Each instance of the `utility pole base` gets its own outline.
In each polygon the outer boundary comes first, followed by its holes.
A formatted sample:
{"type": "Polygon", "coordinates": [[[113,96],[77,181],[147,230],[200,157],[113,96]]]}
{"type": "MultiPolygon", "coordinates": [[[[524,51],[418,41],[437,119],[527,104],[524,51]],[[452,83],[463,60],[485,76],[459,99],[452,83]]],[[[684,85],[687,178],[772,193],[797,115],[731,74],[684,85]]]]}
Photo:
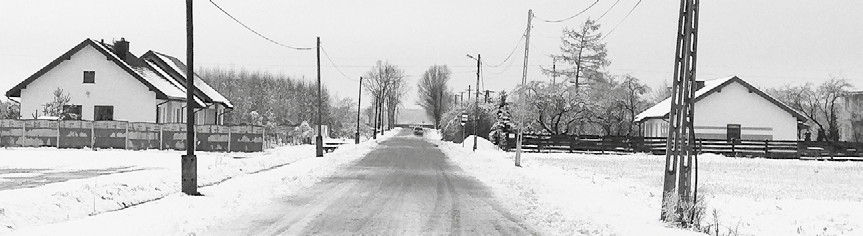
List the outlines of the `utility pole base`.
{"type": "Polygon", "coordinates": [[[316,157],[323,157],[323,140],[321,135],[317,135],[316,138],[316,157]]]}
{"type": "Polygon", "coordinates": [[[359,144],[360,140],[360,133],[358,132],[356,133],[355,134],[355,144],[359,144]]]}
{"type": "Polygon", "coordinates": [[[182,155],[181,162],[182,173],[181,174],[181,186],[182,192],[188,195],[200,195],[197,190],[197,176],[196,155],[182,155]]]}

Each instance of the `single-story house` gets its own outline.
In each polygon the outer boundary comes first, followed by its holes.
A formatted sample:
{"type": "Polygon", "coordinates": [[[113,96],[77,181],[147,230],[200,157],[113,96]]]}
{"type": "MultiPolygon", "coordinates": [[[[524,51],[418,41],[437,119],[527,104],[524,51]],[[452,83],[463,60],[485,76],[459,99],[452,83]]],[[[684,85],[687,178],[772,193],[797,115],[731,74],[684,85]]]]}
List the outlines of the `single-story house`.
{"type": "MultiPolygon", "coordinates": [[[[800,113],[736,76],[697,82],[697,90],[694,95],[695,99],[694,129],[696,134],[696,138],[717,139],[773,140],[799,140],[798,134],[799,124],[805,123],[807,119],[800,113]]],[[[667,137],[668,121],[671,104],[671,97],[654,106],[637,115],[635,121],[641,124],[642,134],[646,137],[667,137]]]]}
{"type": "MultiPolygon", "coordinates": [[[[71,99],[63,109],[65,113],[71,113],[83,120],[114,120],[134,122],[163,123],[186,123],[186,67],[179,59],[153,51],[148,51],[138,58],[129,51],[129,42],[122,38],[110,44],[89,39],[83,41],[5,93],[7,97],[20,99],[20,113],[23,118],[38,117],[42,116],[43,105],[54,100],[54,91],[59,88],[71,99]]],[[[223,124],[223,114],[233,109],[231,102],[195,75],[193,92],[196,124],[223,124]]]]}

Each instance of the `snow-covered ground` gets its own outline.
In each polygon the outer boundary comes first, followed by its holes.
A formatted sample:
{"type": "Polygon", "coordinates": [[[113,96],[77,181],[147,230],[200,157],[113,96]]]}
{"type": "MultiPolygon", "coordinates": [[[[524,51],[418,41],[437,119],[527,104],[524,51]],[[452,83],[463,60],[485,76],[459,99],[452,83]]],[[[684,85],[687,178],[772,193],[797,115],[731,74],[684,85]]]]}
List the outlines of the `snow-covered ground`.
{"type": "MultiPolygon", "coordinates": [[[[552,154],[525,153],[522,158],[522,168],[513,167],[514,153],[501,152],[485,140],[479,141],[477,153],[471,153],[472,137],[464,145],[444,142],[440,146],[453,162],[492,188],[497,196],[512,210],[527,215],[527,220],[553,234],[618,235],[700,235],[691,231],[669,228],[658,220],[660,210],[663,156],[639,154],[626,155],[552,154]]],[[[706,154],[700,156],[700,193],[707,196],[708,215],[704,223],[712,223],[714,208],[724,232],[732,228],[742,235],[863,235],[863,174],[863,162],[828,162],[731,158],[706,154]]],[[[433,131],[426,136],[433,140],[441,139],[433,131]]]]}
{"type": "MultiPolygon", "coordinates": [[[[95,169],[111,169],[136,170],[47,184],[36,187],[0,191],[0,234],[9,233],[16,235],[65,235],[72,231],[76,235],[185,235],[205,229],[211,225],[221,223],[225,217],[271,200],[272,196],[298,191],[319,181],[342,165],[358,159],[377,145],[377,141],[373,140],[357,144],[347,144],[321,158],[314,158],[314,145],[280,147],[261,153],[198,153],[198,175],[199,191],[204,196],[187,196],[179,192],[180,156],[184,152],[162,151],[98,151],[42,149],[13,149],[0,151],[0,169],[38,169],[40,173],[91,171],[95,169]]],[[[381,140],[390,137],[398,132],[388,132],[381,140]]]]}

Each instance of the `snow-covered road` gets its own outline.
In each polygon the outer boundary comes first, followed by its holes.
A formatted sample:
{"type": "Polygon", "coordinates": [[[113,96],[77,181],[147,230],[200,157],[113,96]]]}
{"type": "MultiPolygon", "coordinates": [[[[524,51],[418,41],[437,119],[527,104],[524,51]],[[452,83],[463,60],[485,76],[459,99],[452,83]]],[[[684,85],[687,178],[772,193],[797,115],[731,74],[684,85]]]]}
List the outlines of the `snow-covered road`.
{"type": "Polygon", "coordinates": [[[440,150],[420,137],[413,136],[409,130],[404,130],[400,135],[383,142],[374,150],[358,161],[346,166],[322,182],[295,195],[281,196],[275,201],[260,208],[251,209],[225,224],[199,235],[532,235],[537,234],[521,217],[504,210],[494,198],[489,189],[457,167],[451,164],[440,150]]]}

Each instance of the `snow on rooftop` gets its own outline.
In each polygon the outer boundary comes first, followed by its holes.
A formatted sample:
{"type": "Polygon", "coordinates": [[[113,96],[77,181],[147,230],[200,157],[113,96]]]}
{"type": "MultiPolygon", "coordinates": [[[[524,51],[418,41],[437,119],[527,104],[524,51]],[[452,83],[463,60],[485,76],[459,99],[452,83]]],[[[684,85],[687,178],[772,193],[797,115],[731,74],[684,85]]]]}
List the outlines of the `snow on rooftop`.
{"type": "MultiPolygon", "coordinates": [[[[233,106],[228,99],[223,96],[218,92],[207,84],[195,73],[194,85],[203,93],[214,101],[225,104],[228,107],[232,108],[233,106]]],[[[177,59],[168,55],[157,52],[154,51],[154,55],[158,56],[162,61],[166,62],[171,68],[179,73],[186,80],[186,66],[181,62],[177,59]]]]}
{"type": "MultiPolygon", "coordinates": [[[[165,77],[161,77],[153,71],[148,68],[144,67],[134,67],[129,64],[115,55],[112,50],[102,43],[91,39],[94,43],[94,44],[99,46],[103,50],[107,51],[109,55],[113,57],[123,65],[129,68],[136,73],[153,86],[160,91],[170,98],[185,98],[185,91],[180,90],[171,83],[165,80],[165,77]]],[[[202,107],[204,103],[197,98],[194,99],[199,103],[202,107]]]]}
{"type": "MultiPolygon", "coordinates": [[[[150,61],[144,59],[143,61],[151,68],[153,73],[161,75],[162,76],[157,76],[161,84],[163,82],[168,84],[174,89],[179,92],[179,96],[171,95],[166,92],[165,91],[166,95],[172,98],[177,98],[185,100],[186,96],[186,91],[185,87],[180,84],[176,80],[170,79],[170,75],[159,67],[150,61]]],[[[204,102],[197,96],[193,96],[196,103],[202,107],[206,106],[204,102]]]]}
{"type": "MultiPolygon", "coordinates": [[[[635,122],[639,122],[646,118],[650,118],[663,117],[667,115],[670,111],[671,107],[671,98],[667,98],[659,103],[637,115],[635,118],[635,122]]],[[[696,91],[694,98],[697,98],[702,96],[709,91],[710,91],[723,84],[727,81],[736,77],[734,76],[704,81],[704,87],[696,91]]]]}

